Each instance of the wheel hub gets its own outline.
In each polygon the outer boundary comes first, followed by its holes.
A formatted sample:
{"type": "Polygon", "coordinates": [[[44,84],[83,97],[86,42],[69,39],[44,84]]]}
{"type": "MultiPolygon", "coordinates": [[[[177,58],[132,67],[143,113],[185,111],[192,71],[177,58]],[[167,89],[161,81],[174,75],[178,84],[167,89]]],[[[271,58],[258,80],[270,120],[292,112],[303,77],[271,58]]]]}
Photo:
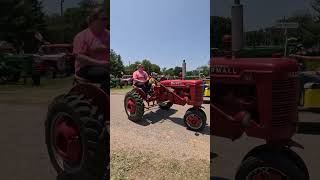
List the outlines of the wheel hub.
{"type": "Polygon", "coordinates": [[[187,117],[187,122],[191,127],[198,128],[201,126],[201,121],[200,117],[194,114],[191,115],[187,117]]]}
{"type": "Polygon", "coordinates": [[[136,111],[136,105],[135,101],[131,98],[129,100],[128,98],[127,107],[127,111],[131,113],[132,114],[134,114],[136,111]]]}
{"type": "Polygon", "coordinates": [[[73,121],[68,118],[61,116],[63,117],[59,117],[55,124],[53,131],[53,141],[54,149],[55,149],[57,153],[63,160],[73,164],[76,163],[80,162],[82,158],[82,146],[80,138],[80,134],[78,129],[76,125],[73,122],[73,121]]]}
{"type": "Polygon", "coordinates": [[[248,175],[250,176],[245,179],[249,180],[285,180],[287,179],[285,175],[284,175],[278,171],[272,168],[258,168],[260,169],[256,169],[253,173],[252,171],[252,175],[248,175]]]}

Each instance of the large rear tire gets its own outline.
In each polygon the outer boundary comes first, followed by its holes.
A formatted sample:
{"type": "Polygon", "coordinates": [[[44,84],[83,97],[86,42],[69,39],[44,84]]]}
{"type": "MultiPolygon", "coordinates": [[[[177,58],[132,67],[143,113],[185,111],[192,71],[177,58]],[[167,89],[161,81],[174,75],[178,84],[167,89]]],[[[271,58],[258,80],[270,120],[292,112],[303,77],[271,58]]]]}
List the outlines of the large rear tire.
{"type": "Polygon", "coordinates": [[[142,119],[144,112],[144,105],[143,100],[138,93],[134,92],[135,91],[131,91],[127,93],[124,100],[124,107],[129,120],[136,122],[140,121],[142,119]]]}
{"type": "Polygon", "coordinates": [[[299,167],[294,163],[286,156],[285,156],[280,153],[260,152],[261,153],[256,153],[249,156],[242,162],[236,174],[235,180],[249,180],[257,178],[266,179],[282,179],[287,180],[285,179],[296,180],[307,180],[305,175],[304,170],[299,167]]]}
{"type": "Polygon", "coordinates": [[[97,113],[97,108],[93,107],[88,100],[84,99],[81,95],[71,95],[62,95],[57,97],[49,107],[45,126],[46,142],[49,155],[52,164],[58,174],[60,179],[83,179],[102,180],[105,170],[104,165],[106,157],[104,156],[103,149],[104,148],[103,139],[99,138],[103,131],[104,127],[103,121],[100,117],[102,116],[97,113]]]}

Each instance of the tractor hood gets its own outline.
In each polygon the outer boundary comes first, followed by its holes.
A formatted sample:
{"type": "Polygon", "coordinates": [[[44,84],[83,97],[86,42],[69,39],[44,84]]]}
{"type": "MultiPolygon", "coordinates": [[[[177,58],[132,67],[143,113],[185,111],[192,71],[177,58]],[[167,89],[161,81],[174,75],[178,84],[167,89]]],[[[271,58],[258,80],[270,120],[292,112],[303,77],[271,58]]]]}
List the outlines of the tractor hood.
{"type": "Polygon", "coordinates": [[[296,72],[298,69],[297,63],[295,60],[288,58],[239,58],[235,59],[219,58],[213,58],[215,59],[211,59],[211,74],[221,74],[238,75],[242,73],[244,71],[255,71],[275,73],[284,72],[296,72]]]}
{"type": "Polygon", "coordinates": [[[165,80],[160,82],[161,84],[167,87],[176,87],[193,86],[201,86],[205,83],[201,80],[165,80]]]}

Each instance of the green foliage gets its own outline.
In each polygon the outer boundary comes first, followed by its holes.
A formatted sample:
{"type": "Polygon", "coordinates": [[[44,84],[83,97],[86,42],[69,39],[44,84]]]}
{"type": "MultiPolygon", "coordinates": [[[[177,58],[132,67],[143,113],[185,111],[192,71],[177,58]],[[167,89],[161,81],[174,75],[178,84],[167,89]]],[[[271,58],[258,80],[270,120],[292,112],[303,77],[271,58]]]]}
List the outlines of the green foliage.
{"type": "Polygon", "coordinates": [[[33,37],[35,32],[45,33],[46,26],[44,18],[44,14],[42,10],[42,3],[37,0],[14,0],[12,1],[0,1],[0,23],[1,27],[0,32],[0,39],[7,41],[13,44],[17,49],[24,48],[24,52],[33,52],[37,50],[37,46],[39,46],[39,42],[33,37]],[[24,47],[21,45],[24,44],[24,47]]]}
{"type": "Polygon", "coordinates": [[[161,70],[159,66],[155,64],[152,64],[149,60],[145,59],[141,61],[136,61],[132,64],[129,64],[131,65],[125,67],[125,73],[128,74],[133,74],[133,72],[137,70],[137,66],[140,64],[142,64],[144,67],[145,71],[149,74],[152,72],[159,73],[161,73],[161,70]]]}
{"type": "MultiPolygon", "coordinates": [[[[53,14],[45,17],[48,25],[47,29],[48,31],[49,32],[45,35],[49,42],[56,43],[72,43],[75,35],[87,27],[87,17],[89,16],[93,9],[99,7],[99,5],[98,1],[94,0],[81,0],[78,7],[70,8],[66,9],[62,17],[57,14],[53,14]]],[[[106,14],[109,15],[109,13],[106,14]]],[[[107,29],[109,29],[108,26],[107,29]]]]}
{"type": "Polygon", "coordinates": [[[125,68],[122,61],[121,55],[117,54],[114,50],[111,50],[110,53],[110,67],[111,69],[110,74],[114,75],[116,77],[121,77],[123,72],[124,72],[125,68]]]}
{"type": "Polygon", "coordinates": [[[217,16],[212,16],[210,20],[210,41],[212,49],[213,48],[222,48],[223,46],[222,39],[224,35],[229,34],[230,36],[231,32],[231,19],[217,16]]]}

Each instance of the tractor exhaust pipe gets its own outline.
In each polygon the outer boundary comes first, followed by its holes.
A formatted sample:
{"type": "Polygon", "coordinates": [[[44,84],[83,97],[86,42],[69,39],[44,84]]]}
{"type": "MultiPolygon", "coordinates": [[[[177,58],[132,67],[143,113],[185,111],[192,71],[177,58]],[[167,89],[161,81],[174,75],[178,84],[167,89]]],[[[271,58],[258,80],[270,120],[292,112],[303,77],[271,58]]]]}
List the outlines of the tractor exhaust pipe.
{"type": "Polygon", "coordinates": [[[235,0],[234,3],[234,5],[232,7],[232,29],[232,51],[235,52],[236,52],[242,49],[243,47],[243,10],[243,6],[244,5],[240,4],[240,0],[235,0]]]}

